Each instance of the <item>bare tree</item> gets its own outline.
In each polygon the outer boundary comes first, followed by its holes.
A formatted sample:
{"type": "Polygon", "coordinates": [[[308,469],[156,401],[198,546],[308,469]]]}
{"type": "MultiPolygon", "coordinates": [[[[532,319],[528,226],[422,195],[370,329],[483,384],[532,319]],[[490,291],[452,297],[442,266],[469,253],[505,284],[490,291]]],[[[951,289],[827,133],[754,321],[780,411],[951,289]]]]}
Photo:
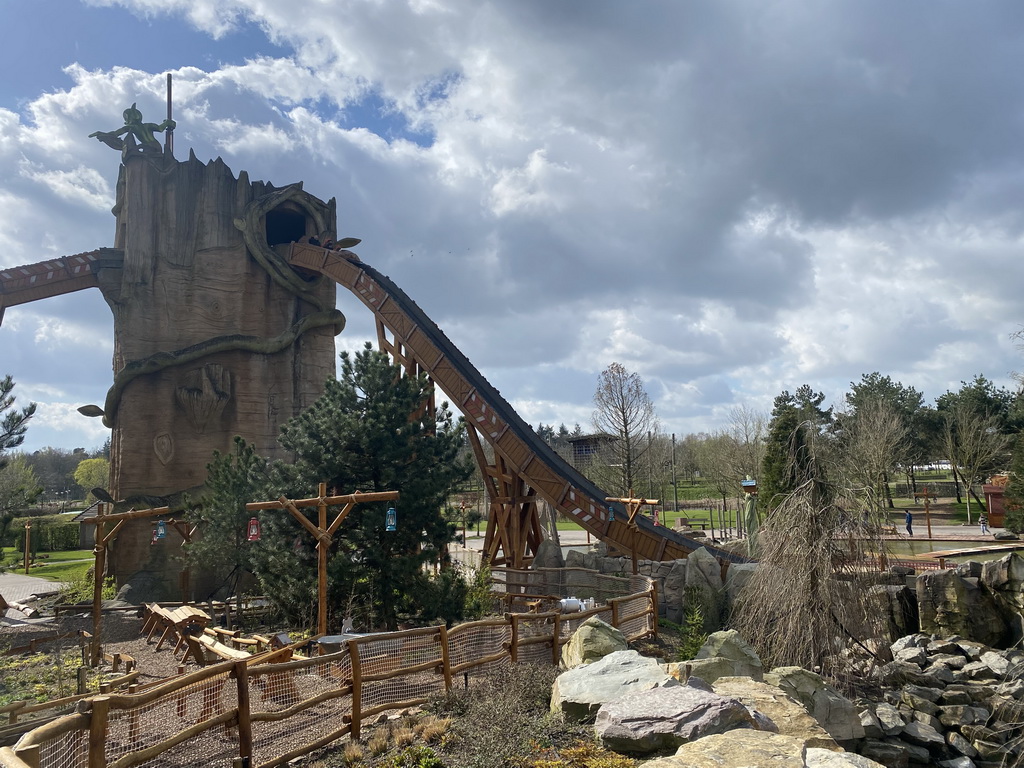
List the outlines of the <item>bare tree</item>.
{"type": "Polygon", "coordinates": [[[984,473],[993,469],[1000,459],[1005,456],[1011,438],[1000,431],[999,417],[980,413],[966,402],[958,401],[944,415],[942,436],[944,449],[955,472],[959,473],[967,489],[967,524],[971,525],[971,497],[970,486],[983,478],[984,473]]]}
{"type": "Polygon", "coordinates": [[[734,469],[738,481],[748,476],[756,480],[762,466],[765,449],[765,440],[767,432],[768,416],[764,412],[756,411],[745,406],[739,406],[730,411],[730,434],[735,444],[734,469]]]}
{"type": "Polygon", "coordinates": [[[605,447],[601,461],[595,467],[596,480],[611,491],[624,494],[648,480],[647,463],[653,459],[651,448],[653,442],[647,435],[659,435],[659,424],[654,407],[639,375],[628,371],[620,363],[612,363],[600,375],[594,398],[593,424],[596,430],[613,438],[605,447]]]}
{"type": "Polygon", "coordinates": [[[880,518],[886,514],[888,494],[887,481],[899,464],[907,458],[910,434],[907,422],[891,403],[875,398],[860,405],[855,418],[850,415],[840,415],[839,423],[846,425],[841,436],[837,471],[844,479],[840,482],[848,496],[863,503],[870,512],[880,518]]]}

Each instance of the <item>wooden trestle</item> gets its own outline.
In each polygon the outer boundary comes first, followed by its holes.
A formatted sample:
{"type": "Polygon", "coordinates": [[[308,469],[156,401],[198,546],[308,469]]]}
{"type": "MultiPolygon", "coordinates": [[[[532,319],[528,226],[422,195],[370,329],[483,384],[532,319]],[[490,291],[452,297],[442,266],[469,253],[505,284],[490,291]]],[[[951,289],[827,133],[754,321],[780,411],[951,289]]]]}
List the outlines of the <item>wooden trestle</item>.
{"type": "Polygon", "coordinates": [[[395,283],[350,253],[293,243],[288,260],[293,266],[326,276],[348,289],[372,311],[376,319],[379,345],[411,373],[424,372],[464,414],[469,428],[469,440],[484,479],[490,510],[484,547],[490,564],[519,568],[530,566],[542,538],[538,502],[541,498],[618,552],[641,559],[666,560],[682,558],[703,545],[722,560],[741,561],[746,559],[698,542],[642,518],[631,521],[622,505],[603,501],[607,495],[560,458],[520,417],[441,331],[395,283]]]}

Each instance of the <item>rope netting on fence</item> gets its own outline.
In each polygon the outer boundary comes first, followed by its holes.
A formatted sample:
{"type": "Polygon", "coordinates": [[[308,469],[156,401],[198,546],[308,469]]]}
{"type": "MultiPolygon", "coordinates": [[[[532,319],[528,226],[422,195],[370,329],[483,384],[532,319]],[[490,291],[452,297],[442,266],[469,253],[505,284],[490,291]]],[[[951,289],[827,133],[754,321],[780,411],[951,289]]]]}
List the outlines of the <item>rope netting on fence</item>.
{"type": "Polygon", "coordinates": [[[0,765],[4,768],[108,768],[203,766],[230,766],[243,757],[250,766],[262,768],[278,765],[348,735],[357,738],[364,723],[384,712],[418,706],[438,695],[513,662],[558,663],[560,649],[582,622],[593,615],[620,628],[628,639],[637,639],[656,630],[656,599],[652,581],[644,577],[614,577],[578,569],[542,569],[538,571],[494,572],[498,594],[591,597],[602,603],[589,610],[563,614],[557,611],[517,613],[448,628],[441,626],[353,637],[342,650],[331,654],[275,663],[259,663],[259,659],[228,661],[168,680],[139,693],[93,697],[79,713],[63,717],[26,734],[14,749],[0,747],[0,765]]]}

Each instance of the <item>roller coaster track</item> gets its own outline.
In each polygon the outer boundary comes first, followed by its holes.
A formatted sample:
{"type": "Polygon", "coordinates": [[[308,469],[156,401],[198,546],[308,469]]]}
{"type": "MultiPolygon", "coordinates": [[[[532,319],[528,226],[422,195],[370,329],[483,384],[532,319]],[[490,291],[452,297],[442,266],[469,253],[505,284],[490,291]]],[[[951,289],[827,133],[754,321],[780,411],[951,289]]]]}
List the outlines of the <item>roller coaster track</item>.
{"type": "Polygon", "coordinates": [[[4,310],[8,307],[99,286],[99,271],[105,268],[119,268],[123,263],[123,251],[110,248],[102,248],[97,250],[63,257],[30,265],[20,266],[0,270],[0,322],[2,322],[4,310]]]}
{"type": "MultiPolygon", "coordinates": [[[[611,552],[649,560],[674,560],[704,546],[722,562],[745,562],[745,558],[688,537],[636,515],[631,525],[623,505],[604,501],[607,495],[564,460],[523,421],[513,408],[413,301],[392,280],[349,253],[292,244],[288,259],[293,267],[324,275],[353,292],[375,315],[380,346],[413,373],[425,372],[466,417],[470,442],[484,477],[490,504],[485,549],[490,564],[521,568],[530,565],[542,539],[537,503],[542,499],[608,545],[611,552]]],[[[102,269],[119,269],[123,263],[123,250],[104,248],[34,264],[0,270],[0,323],[6,307],[99,286],[102,269]]]]}
{"type": "Polygon", "coordinates": [[[722,562],[746,562],[746,558],[692,539],[638,515],[630,525],[624,506],[605,502],[606,494],[560,457],[521,417],[431,320],[392,280],[348,252],[331,252],[317,247],[292,245],[289,260],[293,266],[327,276],[359,298],[376,316],[379,344],[412,372],[425,372],[466,417],[478,463],[484,471],[490,503],[485,550],[492,565],[529,566],[540,540],[537,500],[544,499],[557,510],[609,545],[609,550],[650,560],[674,560],[704,547],[722,562]],[[481,440],[491,449],[492,461],[481,440]]]}

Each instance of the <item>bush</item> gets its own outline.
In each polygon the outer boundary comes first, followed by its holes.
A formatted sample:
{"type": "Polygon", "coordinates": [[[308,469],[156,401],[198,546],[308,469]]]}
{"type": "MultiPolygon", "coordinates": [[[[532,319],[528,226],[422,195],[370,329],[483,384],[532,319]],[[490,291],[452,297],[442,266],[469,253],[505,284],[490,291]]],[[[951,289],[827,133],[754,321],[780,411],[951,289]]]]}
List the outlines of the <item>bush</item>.
{"type": "Polygon", "coordinates": [[[59,516],[49,516],[45,517],[16,519],[11,526],[14,546],[17,552],[24,552],[24,520],[32,519],[31,542],[33,552],[47,552],[75,550],[79,548],[79,524],[67,522],[66,518],[59,516]]]}
{"type": "MultiPolygon", "coordinates": [[[[93,572],[91,569],[81,577],[66,582],[59,593],[59,598],[62,603],[71,604],[89,603],[93,600],[94,581],[93,572]]],[[[109,577],[104,582],[101,592],[101,599],[112,599],[116,597],[118,591],[113,577],[109,577]]]]}
{"type": "Polygon", "coordinates": [[[455,690],[429,704],[429,709],[440,716],[452,718],[451,726],[443,742],[443,756],[454,766],[461,768],[518,768],[537,755],[538,750],[559,749],[586,738],[589,730],[587,726],[567,723],[560,714],[552,714],[549,709],[551,688],[558,671],[554,666],[521,663],[498,669],[486,678],[475,679],[467,690],[455,690]]]}

